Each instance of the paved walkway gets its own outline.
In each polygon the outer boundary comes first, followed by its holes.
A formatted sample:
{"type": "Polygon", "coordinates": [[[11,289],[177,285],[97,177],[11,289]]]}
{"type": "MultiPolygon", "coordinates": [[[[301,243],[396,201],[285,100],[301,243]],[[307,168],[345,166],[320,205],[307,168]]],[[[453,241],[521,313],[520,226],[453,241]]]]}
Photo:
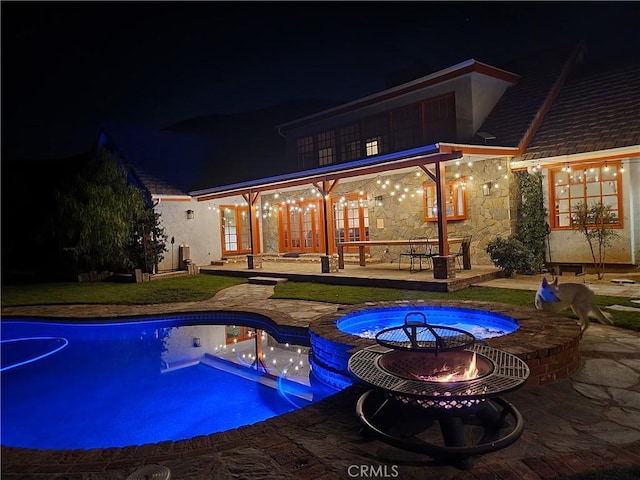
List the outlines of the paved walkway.
{"type": "MultiPolygon", "coordinates": [[[[157,464],[169,467],[172,479],[188,480],[229,479],[309,479],[320,480],[362,478],[441,479],[533,479],[562,478],[578,472],[624,465],[636,465],[640,476],[640,334],[615,327],[592,323],[581,343],[581,366],[571,377],[549,384],[521,389],[503,396],[523,414],[525,425],[521,438],[511,446],[476,458],[472,470],[464,471],[449,465],[437,465],[429,457],[404,451],[362,434],[354,410],[361,388],[353,387],[306,408],[250,426],[184,441],[102,450],[48,451],[2,448],[2,480],[66,479],[71,480],[109,480],[124,479],[144,466],[157,464]]],[[[2,315],[19,314],[60,315],[80,317],[141,314],[226,308],[270,310],[276,315],[284,315],[290,323],[304,325],[323,314],[336,310],[336,304],[269,299],[273,286],[245,284],[227,289],[209,301],[178,304],[131,307],[108,306],[34,307],[3,309],[2,315]]],[[[487,285],[496,286],[500,280],[491,280],[487,285]]],[[[634,291],[629,295],[638,298],[634,291]]]]}

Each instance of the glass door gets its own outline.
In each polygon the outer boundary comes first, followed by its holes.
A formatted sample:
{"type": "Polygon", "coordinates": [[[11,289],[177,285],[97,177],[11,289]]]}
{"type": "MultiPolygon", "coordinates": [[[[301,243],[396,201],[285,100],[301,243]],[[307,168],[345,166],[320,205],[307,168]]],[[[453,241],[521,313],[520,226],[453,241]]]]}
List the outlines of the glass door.
{"type": "Polygon", "coordinates": [[[284,252],[322,252],[323,244],[321,205],[320,201],[313,200],[291,204],[287,204],[279,213],[280,243],[280,250],[284,252]]]}
{"type": "Polygon", "coordinates": [[[228,206],[221,206],[221,227],[222,249],[223,254],[229,254],[227,255],[250,253],[250,228],[249,224],[250,218],[248,206],[226,205],[228,206]]]}
{"type": "MultiPolygon", "coordinates": [[[[353,193],[337,198],[331,199],[333,221],[334,251],[337,242],[351,242],[365,240],[369,240],[368,202],[366,197],[357,193],[353,193]]],[[[345,247],[345,251],[349,251],[353,252],[358,251],[358,247],[345,247]]]]}

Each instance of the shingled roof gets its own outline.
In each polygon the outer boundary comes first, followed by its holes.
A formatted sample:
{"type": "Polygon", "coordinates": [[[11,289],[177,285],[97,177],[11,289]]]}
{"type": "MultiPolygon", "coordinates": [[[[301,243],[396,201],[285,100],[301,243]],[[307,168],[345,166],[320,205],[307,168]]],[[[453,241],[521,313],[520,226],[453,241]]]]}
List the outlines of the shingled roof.
{"type": "Polygon", "coordinates": [[[528,133],[535,125],[535,121],[541,114],[545,106],[553,97],[554,86],[558,85],[574,61],[579,57],[584,47],[581,41],[532,54],[512,61],[499,67],[505,70],[515,73],[521,76],[517,84],[508,88],[477,131],[490,133],[494,138],[488,141],[478,135],[464,142],[470,144],[487,144],[504,147],[519,147],[526,139],[528,133]]]}
{"type": "Polygon", "coordinates": [[[609,64],[600,63],[583,65],[570,76],[521,159],[530,160],[631,146],[640,145],[640,61],[609,64]]]}
{"type": "Polygon", "coordinates": [[[175,195],[186,195],[196,181],[199,170],[196,166],[215,160],[216,144],[215,139],[209,136],[117,125],[106,124],[101,127],[101,131],[106,137],[106,142],[117,151],[124,162],[144,188],[152,194],[175,195]]]}

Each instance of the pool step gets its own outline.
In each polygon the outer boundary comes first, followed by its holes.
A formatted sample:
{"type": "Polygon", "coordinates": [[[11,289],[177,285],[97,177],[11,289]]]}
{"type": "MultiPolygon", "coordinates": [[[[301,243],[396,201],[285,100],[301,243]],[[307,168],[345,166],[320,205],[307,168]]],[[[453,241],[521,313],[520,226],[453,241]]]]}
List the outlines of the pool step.
{"type": "Polygon", "coordinates": [[[250,277],[247,282],[251,284],[272,285],[276,285],[279,283],[283,283],[288,281],[288,278],[270,277],[250,277]]]}

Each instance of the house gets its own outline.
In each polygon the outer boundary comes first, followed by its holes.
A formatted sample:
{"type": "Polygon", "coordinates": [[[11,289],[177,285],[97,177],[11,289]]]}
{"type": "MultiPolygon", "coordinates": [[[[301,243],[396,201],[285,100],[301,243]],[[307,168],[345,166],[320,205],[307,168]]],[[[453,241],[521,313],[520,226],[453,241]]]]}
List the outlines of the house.
{"type": "MultiPolygon", "coordinates": [[[[338,241],[409,239],[416,236],[437,237],[440,266],[433,272],[441,278],[455,277],[448,237],[472,236],[471,253],[474,264],[492,264],[485,248],[493,238],[509,236],[516,228],[518,183],[514,173],[525,170],[541,172],[549,227],[547,260],[563,268],[593,264],[587,243],[570,225],[571,209],[577,202],[603,201],[617,214],[619,235],[607,254],[608,264],[622,268],[637,265],[640,253],[639,196],[634,191],[640,182],[640,64],[607,65],[590,62],[585,44],[579,43],[526,57],[499,67],[471,59],[386,90],[277,125],[277,132],[285,138],[284,157],[293,168],[289,172],[271,176],[190,191],[189,209],[196,213],[191,225],[203,225],[193,231],[191,258],[200,265],[232,255],[247,255],[250,269],[257,253],[292,255],[308,252],[328,257],[336,253],[338,241]]],[[[370,245],[365,253],[371,258],[398,259],[399,247],[370,245]]],[[[163,220],[169,234],[184,231],[179,218],[163,211],[163,220]]]]}
{"type": "MultiPolygon", "coordinates": [[[[523,169],[543,171],[545,206],[549,213],[549,260],[563,265],[592,263],[590,252],[581,234],[570,229],[570,208],[580,201],[602,201],[618,213],[620,234],[606,256],[609,263],[623,267],[638,264],[640,233],[636,218],[640,205],[634,190],[640,179],[640,80],[638,64],[617,66],[590,65],[584,43],[540,53],[499,68],[472,59],[381,92],[277,126],[286,139],[286,156],[299,167],[295,173],[189,192],[199,202],[211,204],[220,223],[222,255],[269,253],[308,252],[333,255],[338,241],[407,238],[419,235],[439,237],[441,256],[449,255],[446,237],[472,235],[471,254],[475,264],[492,264],[485,250],[489,241],[497,236],[506,237],[515,230],[517,185],[513,173],[523,169]],[[583,175],[567,174],[568,168],[583,175]]],[[[398,255],[385,247],[370,246],[369,256],[398,255]]]]}

